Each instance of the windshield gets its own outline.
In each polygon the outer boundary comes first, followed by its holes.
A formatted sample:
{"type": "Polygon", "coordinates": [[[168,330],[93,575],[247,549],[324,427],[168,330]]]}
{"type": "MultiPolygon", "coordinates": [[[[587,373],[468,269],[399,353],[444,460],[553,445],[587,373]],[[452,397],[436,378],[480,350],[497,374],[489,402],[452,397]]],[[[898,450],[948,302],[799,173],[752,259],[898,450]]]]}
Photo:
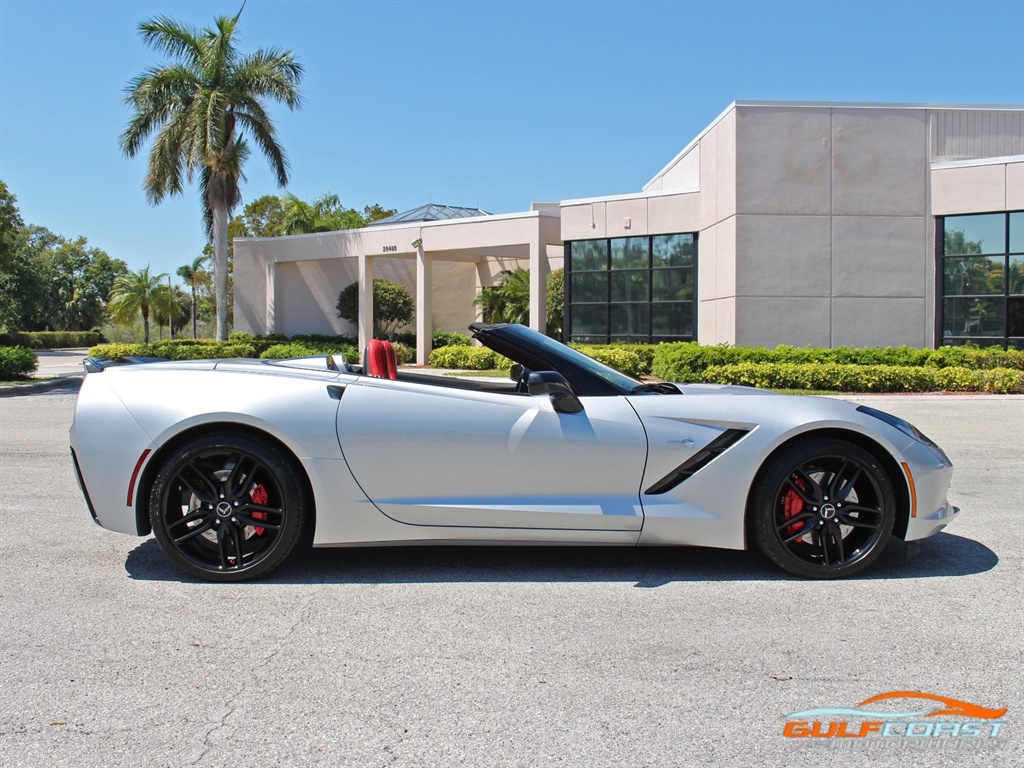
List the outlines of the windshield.
{"type": "Polygon", "coordinates": [[[573,361],[581,368],[604,380],[626,393],[630,392],[642,382],[624,374],[605,364],[601,363],[571,347],[540,334],[536,334],[540,337],[537,341],[538,345],[555,354],[573,361]]]}
{"type": "MultiPolygon", "coordinates": [[[[516,337],[518,342],[527,342],[554,369],[566,376],[571,382],[580,383],[573,373],[572,368],[577,369],[606,383],[620,394],[629,394],[639,386],[643,386],[641,382],[589,357],[582,353],[562,343],[524,326],[516,325],[505,325],[500,327],[500,333],[516,337]]],[[[539,370],[534,361],[524,359],[516,361],[534,370],[539,370]]],[[[488,346],[492,346],[488,333],[477,337],[488,346]]],[[[509,350],[499,349],[499,351],[515,359],[516,355],[509,350]]]]}

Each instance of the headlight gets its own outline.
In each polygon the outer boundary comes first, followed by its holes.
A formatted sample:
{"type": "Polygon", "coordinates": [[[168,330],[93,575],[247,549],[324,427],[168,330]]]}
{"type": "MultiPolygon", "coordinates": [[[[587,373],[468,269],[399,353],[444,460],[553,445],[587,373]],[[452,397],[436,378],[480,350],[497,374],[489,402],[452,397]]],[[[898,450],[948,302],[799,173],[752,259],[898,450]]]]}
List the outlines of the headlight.
{"type": "Polygon", "coordinates": [[[937,448],[938,446],[918,429],[905,420],[885,412],[865,406],[859,406],[857,410],[868,415],[876,418],[899,430],[908,436],[928,446],[937,448]]]}

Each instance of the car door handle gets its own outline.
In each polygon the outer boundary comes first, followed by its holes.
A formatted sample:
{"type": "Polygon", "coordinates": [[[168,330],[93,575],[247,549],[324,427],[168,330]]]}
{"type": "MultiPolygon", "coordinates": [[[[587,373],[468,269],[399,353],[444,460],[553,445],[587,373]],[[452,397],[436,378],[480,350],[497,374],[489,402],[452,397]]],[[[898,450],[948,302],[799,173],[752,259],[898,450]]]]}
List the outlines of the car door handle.
{"type": "Polygon", "coordinates": [[[327,391],[329,395],[332,399],[340,400],[344,393],[346,387],[341,385],[327,385],[327,391]]]}

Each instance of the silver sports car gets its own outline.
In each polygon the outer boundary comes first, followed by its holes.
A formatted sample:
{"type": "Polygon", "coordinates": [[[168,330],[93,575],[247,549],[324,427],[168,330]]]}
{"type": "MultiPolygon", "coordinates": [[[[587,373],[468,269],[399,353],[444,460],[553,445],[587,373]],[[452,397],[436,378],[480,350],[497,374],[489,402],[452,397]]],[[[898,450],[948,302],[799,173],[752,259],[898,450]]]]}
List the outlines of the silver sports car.
{"type": "Polygon", "coordinates": [[[329,356],[282,361],[224,360],[112,365],[93,360],[77,400],[70,439],[74,464],[89,511],[104,528],[142,536],[152,532],[170,560],[195,577],[229,582],[261,576],[282,563],[304,539],[319,547],[394,544],[692,545],[733,549],[758,548],[781,568],[804,578],[838,578],[858,572],[877,558],[892,534],[912,541],[940,532],[959,512],[946,498],[953,467],[943,451],[907,421],[874,409],[834,399],[780,395],[752,388],[639,382],[521,325],[472,325],[478,341],[514,361],[512,379],[483,382],[398,370],[387,343],[372,342],[362,368],[329,356]]]}

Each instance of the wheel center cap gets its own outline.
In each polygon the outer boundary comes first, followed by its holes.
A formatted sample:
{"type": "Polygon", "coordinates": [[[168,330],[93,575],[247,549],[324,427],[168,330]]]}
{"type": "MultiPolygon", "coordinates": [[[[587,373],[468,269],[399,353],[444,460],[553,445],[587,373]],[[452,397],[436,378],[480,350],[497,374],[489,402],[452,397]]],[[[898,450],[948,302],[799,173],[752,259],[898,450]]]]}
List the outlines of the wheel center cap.
{"type": "Polygon", "coordinates": [[[820,517],[826,520],[831,520],[836,516],[837,512],[836,507],[829,503],[822,505],[820,509],[820,517]]]}
{"type": "Polygon", "coordinates": [[[217,515],[221,518],[227,518],[231,516],[232,512],[232,508],[230,504],[226,501],[222,501],[217,505],[216,510],[217,515]]]}

